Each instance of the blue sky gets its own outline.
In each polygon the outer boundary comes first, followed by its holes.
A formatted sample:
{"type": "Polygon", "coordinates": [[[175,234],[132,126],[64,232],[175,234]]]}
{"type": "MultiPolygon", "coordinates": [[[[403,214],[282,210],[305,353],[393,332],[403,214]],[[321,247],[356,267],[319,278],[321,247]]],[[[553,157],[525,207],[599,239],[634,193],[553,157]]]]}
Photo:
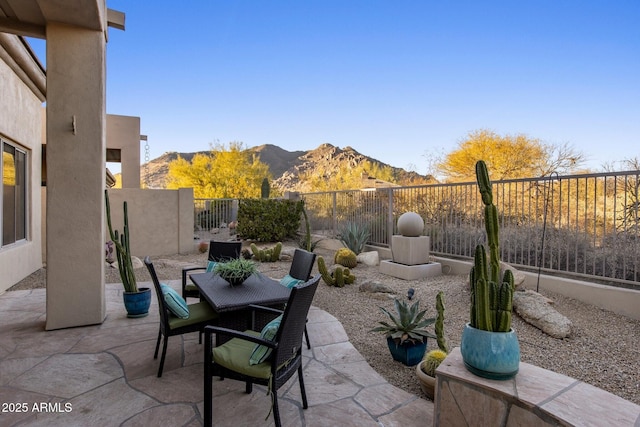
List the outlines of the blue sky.
{"type": "Polygon", "coordinates": [[[107,113],[141,116],[141,133],[148,135],[151,159],[167,151],[201,151],[216,142],[243,141],[248,147],[271,143],[290,151],[313,149],[323,143],[348,147],[392,165],[427,173],[427,153],[450,153],[470,131],[485,128],[501,134],[523,134],[554,144],[570,143],[588,157],[586,166],[599,171],[601,164],[640,156],[640,1],[555,1],[363,1],[230,1],[194,0],[188,2],[107,0],[108,7],[126,13],[126,31],[110,29],[107,50],[107,113]]]}

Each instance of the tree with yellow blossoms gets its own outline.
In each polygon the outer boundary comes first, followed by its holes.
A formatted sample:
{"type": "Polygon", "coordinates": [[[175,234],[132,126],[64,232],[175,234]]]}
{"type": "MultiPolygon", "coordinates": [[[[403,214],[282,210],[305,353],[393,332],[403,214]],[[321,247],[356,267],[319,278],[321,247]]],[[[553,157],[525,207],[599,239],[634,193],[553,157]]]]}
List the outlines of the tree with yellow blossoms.
{"type": "Polygon", "coordinates": [[[492,131],[481,129],[468,134],[465,140],[459,143],[458,148],[445,156],[444,160],[437,165],[438,172],[450,182],[471,182],[475,180],[475,165],[478,160],[484,160],[491,173],[493,181],[517,178],[547,176],[555,172],[561,174],[575,171],[584,161],[584,154],[575,151],[569,144],[560,145],[546,144],[535,138],[530,138],[523,134],[502,136],[492,131]]]}
{"type": "Polygon", "coordinates": [[[251,198],[260,197],[263,178],[272,179],[267,165],[261,162],[250,152],[246,150],[243,143],[234,141],[227,146],[216,143],[208,154],[195,154],[191,162],[180,157],[169,163],[169,168],[167,182],[167,189],[187,188],[192,187],[194,191],[194,198],[251,198]]]}

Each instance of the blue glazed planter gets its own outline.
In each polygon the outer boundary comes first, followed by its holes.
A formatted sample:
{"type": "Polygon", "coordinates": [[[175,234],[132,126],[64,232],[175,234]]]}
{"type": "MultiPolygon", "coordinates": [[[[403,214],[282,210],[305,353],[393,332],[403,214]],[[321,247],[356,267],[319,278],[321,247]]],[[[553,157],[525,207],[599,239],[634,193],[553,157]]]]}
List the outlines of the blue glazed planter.
{"type": "Polygon", "coordinates": [[[123,292],[123,298],[124,304],[127,311],[127,317],[134,318],[144,317],[148,315],[148,313],[151,301],[151,292],[150,288],[140,288],[138,292],[123,292]]]}
{"type": "Polygon", "coordinates": [[[392,338],[387,338],[388,347],[394,360],[398,361],[408,366],[413,366],[418,364],[422,359],[426,350],[426,338],[424,342],[414,343],[408,342],[398,345],[396,343],[392,338]]]}
{"type": "Polygon", "coordinates": [[[510,332],[490,332],[474,328],[466,323],[461,340],[461,354],[466,368],[471,372],[480,377],[497,380],[508,380],[518,373],[520,358],[520,349],[516,333],[512,328],[510,332]]]}

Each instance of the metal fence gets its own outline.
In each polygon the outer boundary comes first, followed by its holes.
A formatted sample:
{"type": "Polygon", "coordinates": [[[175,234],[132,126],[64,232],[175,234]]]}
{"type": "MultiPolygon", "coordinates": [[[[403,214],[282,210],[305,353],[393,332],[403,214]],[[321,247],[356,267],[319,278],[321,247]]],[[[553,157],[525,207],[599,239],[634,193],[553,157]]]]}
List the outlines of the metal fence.
{"type": "Polygon", "coordinates": [[[206,232],[210,232],[215,229],[224,228],[228,227],[229,223],[237,219],[238,203],[238,199],[194,199],[194,231],[196,234],[206,232]]]}
{"type": "MultiPolygon", "coordinates": [[[[493,182],[494,201],[499,211],[501,252],[502,260],[519,268],[565,275],[569,277],[596,279],[605,283],[640,289],[640,171],[576,175],[499,181],[493,182]]],[[[425,234],[431,236],[431,251],[437,255],[471,259],[477,244],[485,242],[483,206],[476,183],[462,183],[331,192],[302,194],[311,225],[315,233],[336,236],[341,226],[348,221],[369,225],[371,232],[370,244],[390,248],[391,236],[396,233],[397,218],[403,213],[410,211],[417,212],[425,221],[425,234]]]]}

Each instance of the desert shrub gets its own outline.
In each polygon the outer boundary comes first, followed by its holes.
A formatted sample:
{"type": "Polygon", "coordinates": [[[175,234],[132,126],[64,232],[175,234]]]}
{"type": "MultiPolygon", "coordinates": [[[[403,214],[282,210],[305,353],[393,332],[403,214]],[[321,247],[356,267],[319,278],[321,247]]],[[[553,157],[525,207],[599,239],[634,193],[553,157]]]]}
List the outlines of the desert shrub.
{"type": "Polygon", "coordinates": [[[237,234],[244,239],[250,239],[267,242],[276,242],[285,240],[288,238],[295,238],[300,225],[302,207],[302,203],[288,200],[268,199],[241,199],[239,202],[237,234]]]}

